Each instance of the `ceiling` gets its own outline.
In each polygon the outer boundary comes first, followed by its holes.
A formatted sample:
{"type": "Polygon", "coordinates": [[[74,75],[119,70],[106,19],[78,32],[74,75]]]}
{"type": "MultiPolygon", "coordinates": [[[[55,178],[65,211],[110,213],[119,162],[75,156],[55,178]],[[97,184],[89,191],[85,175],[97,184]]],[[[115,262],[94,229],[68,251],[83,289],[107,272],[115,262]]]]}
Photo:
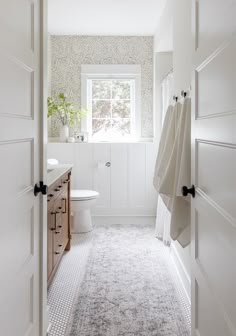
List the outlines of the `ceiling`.
{"type": "Polygon", "coordinates": [[[48,23],[49,33],[55,35],[133,35],[137,36],[142,35],[153,35],[158,25],[159,20],[166,1],[167,0],[48,0],[48,23]]]}

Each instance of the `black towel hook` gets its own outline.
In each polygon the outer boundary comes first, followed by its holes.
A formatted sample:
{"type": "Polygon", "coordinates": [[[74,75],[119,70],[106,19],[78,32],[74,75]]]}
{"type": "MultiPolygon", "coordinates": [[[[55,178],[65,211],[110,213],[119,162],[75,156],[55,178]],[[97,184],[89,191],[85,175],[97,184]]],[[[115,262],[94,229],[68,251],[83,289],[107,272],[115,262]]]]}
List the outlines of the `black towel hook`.
{"type": "Polygon", "coordinates": [[[181,92],[181,96],[185,98],[186,98],[187,94],[187,92],[183,90],[181,92]]]}

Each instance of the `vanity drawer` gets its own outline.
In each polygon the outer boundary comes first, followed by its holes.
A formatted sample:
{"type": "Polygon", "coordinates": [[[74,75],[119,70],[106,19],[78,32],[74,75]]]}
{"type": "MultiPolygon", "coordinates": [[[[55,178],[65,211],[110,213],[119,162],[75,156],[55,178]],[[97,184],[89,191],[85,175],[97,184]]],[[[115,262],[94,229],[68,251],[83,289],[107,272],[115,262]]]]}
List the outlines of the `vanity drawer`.
{"type": "Polygon", "coordinates": [[[54,236],[53,243],[54,241],[53,248],[53,254],[54,252],[53,259],[53,267],[55,267],[60,259],[62,254],[63,254],[63,249],[62,236],[62,232],[58,231],[55,231],[54,236]]]}
{"type": "Polygon", "coordinates": [[[59,196],[63,189],[62,179],[58,179],[60,180],[57,180],[54,184],[50,186],[48,191],[47,200],[48,204],[49,204],[53,201],[59,196]]]}
{"type": "Polygon", "coordinates": [[[63,213],[62,204],[62,200],[60,196],[55,202],[54,208],[55,210],[55,228],[53,238],[53,249],[54,253],[53,258],[53,265],[55,266],[60,258],[63,251],[63,230],[62,211],[63,213]]]}
{"type": "Polygon", "coordinates": [[[68,190],[68,188],[70,181],[70,174],[66,174],[62,177],[61,181],[63,189],[64,192],[68,190]]]}

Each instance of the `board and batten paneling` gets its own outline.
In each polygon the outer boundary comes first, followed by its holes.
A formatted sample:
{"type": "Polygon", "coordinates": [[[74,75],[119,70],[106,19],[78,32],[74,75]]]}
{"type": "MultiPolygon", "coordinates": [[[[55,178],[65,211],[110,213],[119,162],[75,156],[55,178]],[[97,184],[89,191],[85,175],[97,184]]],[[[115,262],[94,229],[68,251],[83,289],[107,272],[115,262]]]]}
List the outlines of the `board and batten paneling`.
{"type": "Polygon", "coordinates": [[[146,148],[146,161],[145,159],[146,167],[146,181],[145,185],[146,189],[146,207],[150,209],[156,209],[157,203],[157,193],[153,185],[153,179],[155,166],[157,153],[157,146],[154,144],[147,144],[145,150],[146,148]]]}
{"type": "Polygon", "coordinates": [[[156,154],[156,145],[152,143],[141,143],[129,144],[112,143],[108,144],[98,143],[86,143],[64,144],[48,143],[48,157],[58,159],[60,163],[70,163],[74,164],[72,172],[72,188],[77,189],[92,189],[98,191],[100,195],[93,210],[93,215],[104,216],[155,216],[156,210],[157,195],[152,183],[156,154]],[[110,163],[110,167],[105,166],[108,161],[110,163]]]}
{"type": "Polygon", "coordinates": [[[74,144],[64,143],[54,143],[50,144],[50,142],[47,147],[47,158],[50,159],[56,159],[58,160],[60,164],[74,164],[75,162],[75,148],[74,144]]]}
{"type": "Polygon", "coordinates": [[[93,144],[88,144],[87,143],[85,147],[83,143],[77,143],[73,145],[75,149],[74,152],[74,164],[72,178],[72,188],[75,189],[93,189],[93,174],[94,170],[93,157],[93,144]]]}
{"type": "MultiPolygon", "coordinates": [[[[110,185],[110,175],[111,167],[106,166],[107,163],[110,163],[110,144],[97,144],[93,146],[93,189],[99,192],[100,196],[97,200],[96,204],[96,208],[110,208],[110,200],[111,196],[110,185]]],[[[85,159],[82,156],[81,159],[85,159]]]]}
{"type": "Polygon", "coordinates": [[[146,148],[145,144],[129,144],[128,155],[129,161],[128,166],[129,182],[128,180],[129,192],[129,203],[132,208],[139,208],[145,206],[146,194],[146,148]]]}
{"type": "Polygon", "coordinates": [[[124,144],[111,144],[111,165],[112,163],[111,170],[111,207],[114,208],[121,207],[119,208],[124,208],[128,206],[128,145],[124,144]]]}

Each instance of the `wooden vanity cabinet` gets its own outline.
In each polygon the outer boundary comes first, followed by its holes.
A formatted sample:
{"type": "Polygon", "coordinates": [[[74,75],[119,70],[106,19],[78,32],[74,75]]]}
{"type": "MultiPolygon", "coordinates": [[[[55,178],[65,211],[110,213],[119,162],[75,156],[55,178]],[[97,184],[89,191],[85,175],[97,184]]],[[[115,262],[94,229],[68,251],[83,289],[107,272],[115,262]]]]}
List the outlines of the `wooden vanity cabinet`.
{"type": "Polygon", "coordinates": [[[53,235],[55,224],[55,217],[53,205],[52,203],[50,207],[48,207],[47,216],[47,272],[49,278],[53,268],[53,235]]]}
{"type": "Polygon", "coordinates": [[[70,242],[71,238],[70,225],[70,181],[71,171],[69,171],[50,186],[49,187],[47,203],[48,203],[48,212],[47,219],[48,217],[47,236],[47,261],[48,281],[48,285],[49,285],[54,275],[61,258],[65,250],[70,250],[70,242]]]}
{"type": "Polygon", "coordinates": [[[69,210],[69,205],[70,207],[68,193],[64,192],[62,195],[62,232],[62,240],[65,250],[69,250],[70,248],[70,239],[68,242],[68,227],[66,224],[68,220],[69,210]]]}

